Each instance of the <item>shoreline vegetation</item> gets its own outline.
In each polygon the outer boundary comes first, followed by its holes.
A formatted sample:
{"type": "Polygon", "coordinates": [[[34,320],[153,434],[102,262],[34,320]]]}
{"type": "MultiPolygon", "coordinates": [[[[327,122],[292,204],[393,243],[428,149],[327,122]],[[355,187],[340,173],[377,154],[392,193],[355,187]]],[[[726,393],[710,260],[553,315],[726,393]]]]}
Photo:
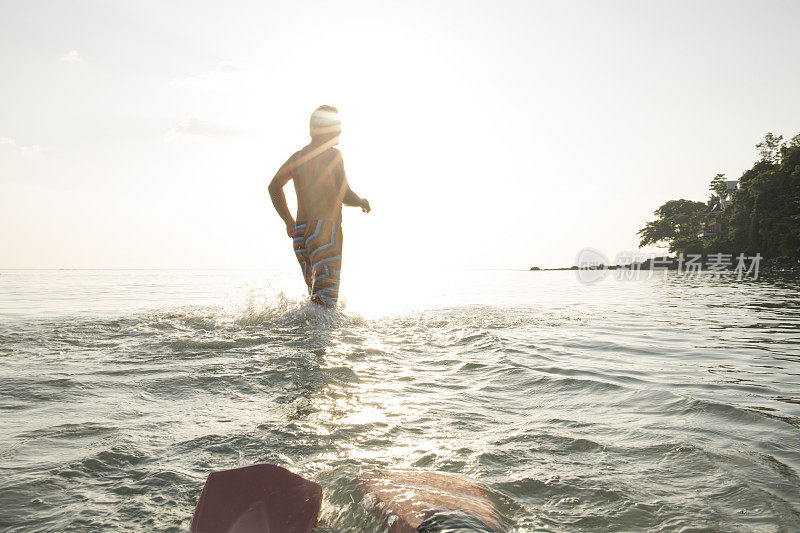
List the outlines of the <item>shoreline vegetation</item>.
{"type": "Polygon", "coordinates": [[[756,147],[761,158],[737,180],[729,180],[720,172],[709,183],[710,198],[705,202],[682,199],[668,201],[653,212],[657,219],[649,222],[637,232],[640,238],[639,246],[666,246],[669,253],[659,257],[642,257],[617,258],[617,264],[604,265],[598,262],[561,268],[530,267],[530,271],[547,270],[596,270],[600,269],[677,270],[691,258],[704,264],[737,264],[743,257],[751,261],[758,256],[758,268],[763,271],[800,271],[800,133],[786,142],[782,136],[769,132],[756,147]]]}
{"type": "MultiPolygon", "coordinates": [[[[659,266],[652,265],[652,260],[649,258],[644,261],[624,264],[596,264],[581,266],[575,265],[568,267],[542,268],[537,266],[530,267],[529,271],[558,271],[581,270],[637,270],[641,271],[678,270],[681,263],[678,256],[661,256],[655,258],[659,266]]],[[[795,271],[800,272],[800,257],[779,256],[772,258],[761,258],[759,264],[759,272],[784,272],[795,271]]],[[[701,253],[700,257],[704,265],[710,256],[701,253]]],[[[736,258],[732,258],[735,266],[736,258]]]]}
{"type": "Polygon", "coordinates": [[[724,174],[717,174],[708,185],[711,195],[706,203],[683,199],[667,201],[654,212],[657,218],[638,231],[640,238],[639,247],[666,245],[670,254],[725,254],[753,256],[757,254],[764,258],[800,257],[800,133],[787,142],[770,132],[765,135],[764,140],[756,145],[761,158],[737,180],[727,180],[724,174]]]}

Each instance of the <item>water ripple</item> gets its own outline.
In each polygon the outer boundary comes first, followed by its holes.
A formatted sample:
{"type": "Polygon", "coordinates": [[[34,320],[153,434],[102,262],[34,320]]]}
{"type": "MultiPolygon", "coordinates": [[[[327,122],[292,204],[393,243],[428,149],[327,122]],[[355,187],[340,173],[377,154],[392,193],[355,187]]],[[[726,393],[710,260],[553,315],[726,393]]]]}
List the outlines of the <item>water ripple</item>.
{"type": "Polygon", "coordinates": [[[367,510],[355,485],[360,470],[375,467],[414,467],[468,475],[483,482],[509,530],[800,530],[800,335],[798,280],[773,278],[747,285],[706,280],[629,282],[586,287],[558,274],[499,273],[487,294],[529,294],[531,303],[462,304],[371,316],[346,310],[326,311],[278,292],[253,289],[221,305],[183,305],[111,316],[23,317],[0,326],[0,459],[0,528],[9,531],[186,531],[205,476],[212,470],[262,462],[278,462],[321,483],[326,491],[319,532],[380,531],[380,522],[367,510]]]}

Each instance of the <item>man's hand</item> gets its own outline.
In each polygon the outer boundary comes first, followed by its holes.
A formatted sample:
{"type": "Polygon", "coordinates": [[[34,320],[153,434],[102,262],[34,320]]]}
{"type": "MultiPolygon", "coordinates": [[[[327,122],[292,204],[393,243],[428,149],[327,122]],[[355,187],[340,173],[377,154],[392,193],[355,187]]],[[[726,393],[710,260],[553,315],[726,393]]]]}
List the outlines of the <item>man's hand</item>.
{"type": "Polygon", "coordinates": [[[360,207],[362,208],[362,212],[369,213],[371,210],[370,204],[369,204],[368,200],[364,198],[365,199],[361,199],[361,202],[360,207]]]}
{"type": "Polygon", "coordinates": [[[293,220],[286,222],[286,229],[287,235],[292,239],[293,235],[295,224],[293,220]]]}

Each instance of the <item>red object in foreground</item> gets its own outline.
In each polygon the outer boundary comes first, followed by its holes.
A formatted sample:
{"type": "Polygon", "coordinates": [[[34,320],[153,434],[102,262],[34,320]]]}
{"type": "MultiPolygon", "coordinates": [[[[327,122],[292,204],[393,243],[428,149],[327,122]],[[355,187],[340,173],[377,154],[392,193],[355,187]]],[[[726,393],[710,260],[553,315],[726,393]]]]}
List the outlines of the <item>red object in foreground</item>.
{"type": "Polygon", "coordinates": [[[242,468],[213,472],[208,477],[195,510],[190,529],[191,533],[310,533],[318,518],[322,499],[322,491],[319,485],[276,465],[270,464],[259,464],[242,468]]]}

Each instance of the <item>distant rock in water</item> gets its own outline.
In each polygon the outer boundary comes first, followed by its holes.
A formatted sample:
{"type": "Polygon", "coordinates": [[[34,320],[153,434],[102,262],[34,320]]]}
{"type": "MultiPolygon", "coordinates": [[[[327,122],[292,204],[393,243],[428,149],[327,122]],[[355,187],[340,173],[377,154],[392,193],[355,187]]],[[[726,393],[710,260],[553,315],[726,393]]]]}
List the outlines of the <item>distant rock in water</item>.
{"type": "Polygon", "coordinates": [[[540,267],[535,266],[530,268],[531,271],[536,271],[541,270],[540,267]]]}

